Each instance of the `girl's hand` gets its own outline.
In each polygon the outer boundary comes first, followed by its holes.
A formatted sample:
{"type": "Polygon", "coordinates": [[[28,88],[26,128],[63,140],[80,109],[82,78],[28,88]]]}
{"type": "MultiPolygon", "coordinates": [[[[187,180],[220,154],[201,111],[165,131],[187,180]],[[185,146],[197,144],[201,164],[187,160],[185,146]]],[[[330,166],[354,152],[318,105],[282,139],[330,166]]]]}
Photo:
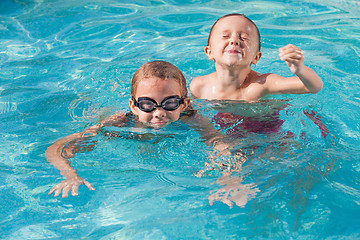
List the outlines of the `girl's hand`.
{"type": "Polygon", "coordinates": [[[296,75],[301,72],[302,67],[303,69],[304,63],[304,53],[301,49],[296,46],[292,44],[288,44],[288,45],[284,47],[279,49],[279,55],[281,60],[285,61],[288,66],[292,72],[296,75]]]}
{"type": "Polygon", "coordinates": [[[84,184],[85,185],[90,189],[88,190],[95,190],[95,188],[87,181],[80,177],[75,177],[77,178],[69,178],[63,181],[55,186],[50,190],[48,194],[50,195],[55,192],[55,197],[59,196],[62,191],[62,196],[63,198],[67,198],[71,189],[72,192],[72,196],[77,196],[78,194],[78,190],[80,185],[84,184]]]}

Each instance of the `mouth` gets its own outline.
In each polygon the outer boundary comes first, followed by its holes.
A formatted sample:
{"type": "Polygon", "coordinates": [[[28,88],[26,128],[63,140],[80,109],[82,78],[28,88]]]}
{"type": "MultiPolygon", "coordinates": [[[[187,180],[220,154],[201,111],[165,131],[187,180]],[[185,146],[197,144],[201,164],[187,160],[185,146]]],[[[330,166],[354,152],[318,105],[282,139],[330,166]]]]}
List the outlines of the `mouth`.
{"type": "Polygon", "coordinates": [[[225,51],[227,52],[225,53],[232,54],[241,54],[241,51],[234,49],[230,49],[225,51]]]}
{"type": "Polygon", "coordinates": [[[164,126],[169,122],[160,121],[158,122],[152,122],[151,125],[156,127],[160,127],[164,126]]]}
{"type": "Polygon", "coordinates": [[[153,124],[162,125],[163,125],[167,123],[168,122],[156,122],[153,124]]]}
{"type": "Polygon", "coordinates": [[[239,51],[235,50],[228,50],[227,52],[232,54],[236,54],[241,53],[239,51]]]}

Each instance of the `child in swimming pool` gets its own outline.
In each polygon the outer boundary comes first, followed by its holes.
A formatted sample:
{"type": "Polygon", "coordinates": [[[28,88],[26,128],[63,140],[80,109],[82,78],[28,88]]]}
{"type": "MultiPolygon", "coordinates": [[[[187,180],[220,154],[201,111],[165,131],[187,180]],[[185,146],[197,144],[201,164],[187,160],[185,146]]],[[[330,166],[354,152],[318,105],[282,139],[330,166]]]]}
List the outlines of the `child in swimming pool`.
{"type": "Polygon", "coordinates": [[[260,34],[258,29],[254,22],[244,15],[235,13],[226,15],[218,19],[212,27],[208,39],[208,44],[205,48],[205,52],[210,60],[214,60],[216,72],[204,76],[200,76],[193,79],[190,85],[190,90],[193,96],[200,99],[219,100],[243,100],[247,101],[258,100],[269,94],[290,94],[317,93],[322,89],[323,85],[322,79],[310,68],[304,65],[304,52],[299,48],[291,44],[279,49],[280,54],[280,59],[286,62],[291,71],[297,76],[295,77],[283,77],[273,73],[261,74],[251,69],[251,65],[256,65],[262,55],[261,51],[260,34]]]}
{"type": "Polygon", "coordinates": [[[187,109],[190,103],[190,99],[187,95],[186,81],[182,73],[176,66],[164,61],[152,61],[144,64],[137,70],[132,79],[131,88],[131,97],[129,102],[131,113],[118,113],[99,123],[81,132],[73,134],[58,140],[46,150],[46,159],[54,166],[60,170],[60,174],[66,178],[65,180],[55,186],[50,190],[49,194],[55,193],[57,197],[62,191],[62,197],[67,197],[71,190],[73,196],[78,195],[78,190],[80,185],[84,184],[91,190],[96,190],[90,183],[79,176],[76,171],[71,165],[68,159],[74,157],[74,153],[75,149],[71,148],[68,151],[64,146],[73,141],[80,141],[96,135],[103,127],[110,126],[115,126],[119,127],[124,126],[131,117],[135,117],[136,125],[140,127],[147,126],[157,129],[167,125],[172,122],[177,120],[182,117],[180,114],[187,109]]]}
{"type": "MultiPolygon", "coordinates": [[[[320,77],[310,68],[304,65],[304,52],[297,47],[291,44],[279,49],[281,60],[285,61],[289,68],[297,76],[286,78],[273,73],[261,74],[251,69],[251,65],[256,65],[262,56],[261,49],[260,33],[255,23],[244,15],[240,14],[228,14],[218,19],[212,27],[208,39],[208,43],[204,50],[210,61],[214,60],[216,71],[208,75],[196,77],[192,81],[190,85],[190,91],[193,97],[202,99],[215,100],[233,100],[256,101],[270,94],[290,94],[317,93],[322,89],[323,83],[320,77]]],[[[276,111],[269,116],[270,121],[259,120],[259,117],[248,117],[241,114],[237,114],[225,112],[220,112],[214,116],[213,121],[222,128],[226,130],[234,139],[242,138],[243,134],[247,132],[264,133],[271,133],[278,132],[283,122],[279,117],[278,109],[276,111]]],[[[241,188],[241,179],[237,178],[230,179],[225,177],[219,181],[228,185],[209,197],[210,203],[214,201],[221,201],[231,206],[233,201],[239,206],[243,205],[242,201],[237,194],[241,188]]],[[[232,144],[223,146],[226,148],[231,148],[232,144]]],[[[241,169],[242,163],[238,163],[239,167],[236,169],[241,169]]]]}

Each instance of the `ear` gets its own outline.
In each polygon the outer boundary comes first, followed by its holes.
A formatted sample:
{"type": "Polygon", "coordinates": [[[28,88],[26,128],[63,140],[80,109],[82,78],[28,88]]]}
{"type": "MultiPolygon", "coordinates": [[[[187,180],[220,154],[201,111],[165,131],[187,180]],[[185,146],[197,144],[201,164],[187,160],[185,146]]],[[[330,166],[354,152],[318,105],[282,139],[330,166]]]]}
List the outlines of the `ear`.
{"type": "Polygon", "coordinates": [[[138,110],[135,105],[134,100],[131,98],[129,98],[129,104],[131,112],[135,115],[138,116],[138,114],[137,110],[138,110]]]}
{"type": "Polygon", "coordinates": [[[212,52],[210,48],[210,46],[206,46],[204,49],[205,52],[208,57],[209,60],[214,60],[214,58],[212,54],[212,52]]]}
{"type": "Polygon", "coordinates": [[[186,97],[184,100],[184,104],[181,105],[181,111],[182,111],[186,110],[189,106],[191,101],[190,97],[186,97]]]}
{"type": "Polygon", "coordinates": [[[255,65],[257,64],[257,63],[260,59],[262,55],[262,52],[258,51],[251,63],[255,65]]]}

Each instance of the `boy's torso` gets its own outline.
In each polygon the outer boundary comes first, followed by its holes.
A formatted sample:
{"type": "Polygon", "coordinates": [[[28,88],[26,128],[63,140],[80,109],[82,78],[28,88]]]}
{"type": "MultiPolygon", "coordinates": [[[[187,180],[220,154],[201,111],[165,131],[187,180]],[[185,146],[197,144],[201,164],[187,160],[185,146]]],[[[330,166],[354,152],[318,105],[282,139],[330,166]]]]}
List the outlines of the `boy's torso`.
{"type": "Polygon", "coordinates": [[[194,97],[202,99],[215,100],[234,100],[255,101],[260,99],[266,95],[266,83],[267,77],[271,74],[260,74],[254,71],[253,70],[241,85],[238,89],[230,88],[224,88],[222,92],[218,90],[213,83],[216,81],[216,76],[214,73],[207,75],[194,78],[190,86],[190,89],[194,97]]]}

